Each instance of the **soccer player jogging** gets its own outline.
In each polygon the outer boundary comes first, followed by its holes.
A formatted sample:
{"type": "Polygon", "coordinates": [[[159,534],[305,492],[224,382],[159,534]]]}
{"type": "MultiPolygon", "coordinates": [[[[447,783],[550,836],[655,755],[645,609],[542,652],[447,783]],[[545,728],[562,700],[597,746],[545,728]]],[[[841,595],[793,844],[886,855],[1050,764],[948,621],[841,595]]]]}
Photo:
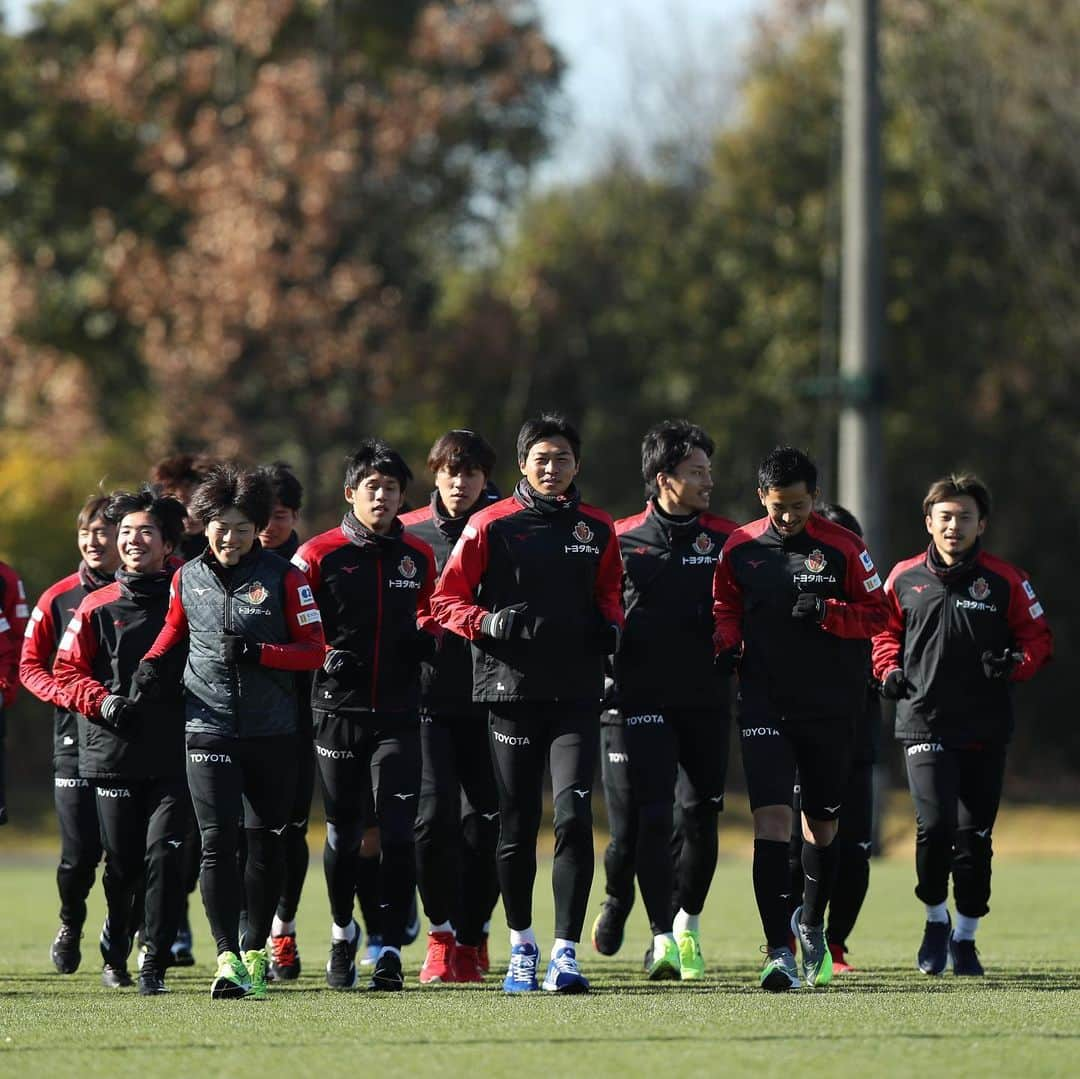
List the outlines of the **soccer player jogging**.
{"type": "MultiPolygon", "coordinates": [[[[486,708],[472,701],[472,661],[468,641],[454,633],[443,634],[438,655],[422,667],[420,725],[422,773],[416,828],[418,884],[430,926],[426,957],[418,978],[422,983],[483,982],[483,931],[499,895],[494,853],[498,835],[498,801],[488,741],[486,708]]],[[[429,505],[401,517],[407,532],[426,541],[433,549],[439,574],[472,516],[493,500],[487,493],[488,480],[495,466],[495,451],[478,433],[456,429],[437,439],[426,461],[436,483],[429,505]]]]}
{"type": "MultiPolygon", "coordinates": [[[[284,863],[282,888],[271,927],[270,948],[270,976],[275,979],[294,980],[299,977],[301,965],[296,938],[296,913],[308,869],[309,855],[307,840],[308,821],[313,794],[315,769],[310,700],[311,674],[299,671],[296,676],[297,720],[296,750],[297,772],[293,802],[284,836],[284,863]]],[[[302,505],[303,491],[301,483],[287,463],[278,461],[259,469],[273,487],[274,503],[268,522],[258,535],[264,549],[290,561],[299,547],[299,539],[296,529],[302,505]]]]}
{"type": "Polygon", "coordinates": [[[176,572],[166,624],[135,678],[145,695],[166,681],[163,666],[177,649],[189,648],[183,675],[186,704],[186,770],[202,844],[200,881],[204,905],[217,948],[219,964],[211,986],[211,999],[267,996],[267,940],[281,888],[284,840],[295,785],[297,710],[295,671],[310,670],[321,664],[325,650],[320,614],[309,586],[298,570],[276,554],[264,550],[256,537],[270,518],[274,491],[264,475],[225,464],[212,470],[192,495],[188,512],[206,528],[207,549],[176,572]],[[237,851],[241,818],[248,842],[243,885],[247,922],[245,940],[239,940],[241,885],[237,851]]]}
{"type": "Polygon", "coordinates": [[[880,578],[859,537],[813,512],[818,493],[816,466],[802,451],[780,446],[764,458],[758,471],[758,495],[767,516],[737,529],[728,540],[716,568],[713,589],[717,665],[722,669],[738,669],[740,742],[754,824],[753,886],[766,938],[766,959],[759,984],[771,992],[799,986],[798,972],[788,940],[789,931],[799,939],[804,980],[811,986],[825,986],[832,978],[832,958],[826,944],[823,924],[836,866],[835,836],[853,747],[855,718],[861,708],[866,678],[865,641],[885,626],[887,614],[880,578]],[[797,768],[801,783],[805,900],[790,918],[788,849],[792,823],[791,798],[797,768]]]}
{"type": "Polygon", "coordinates": [[[80,940],[86,917],[86,902],[102,852],[94,792],[88,778],[81,775],[78,768],[79,736],[77,717],[52,670],[55,651],[80,603],[89,594],[112,583],[119,564],[115,524],[103,516],[110,496],[98,494],[86,500],[77,517],[77,547],[82,559],[76,571],[54,583],[39,597],[27,625],[19,669],[21,683],[36,697],[54,706],[53,737],[54,798],[61,839],[60,861],[57,870],[57,885],[60,898],[60,925],[50,951],[52,962],[60,974],[74,974],[81,962],[80,940]]]}
{"type": "MultiPolygon", "coordinates": [[[[862,708],[856,716],[854,745],[847,784],[843,793],[843,811],[834,845],[836,852],[836,874],[827,912],[825,936],[833,961],[834,974],[854,970],[847,958],[847,941],[854,928],[868,890],[873,839],[873,767],[878,755],[882,717],[880,698],[870,670],[870,642],[865,643],[867,677],[862,708]]],[[[805,882],[802,867],[803,838],[800,820],[794,819],[789,857],[792,881],[792,896],[788,907],[793,911],[801,904],[805,882]]],[[[825,518],[862,537],[862,530],[856,518],[842,506],[822,503],[816,510],[825,518]]],[[[800,816],[801,800],[797,786],[793,806],[795,819],[800,816]]]]}
{"type": "Polygon", "coordinates": [[[13,704],[18,693],[20,655],[29,612],[24,586],[17,573],[6,563],[0,561],[0,825],[6,824],[8,819],[6,804],[5,767],[6,712],[13,704]]]}
{"type": "Polygon", "coordinates": [[[889,623],[873,640],[873,666],[884,696],[897,702],[894,736],[903,744],[909,785],[916,812],[916,895],[926,906],[926,924],[916,960],[924,974],[940,975],[951,960],[955,974],[977,976],[984,973],[974,942],[978,923],[989,911],[993,830],[1002,791],[1006,751],[1014,729],[1013,694],[1014,684],[1028,680],[1052,657],[1052,636],[1041,604],[1025,572],[981,548],[991,509],[990,492],[975,476],[960,473],[933,482],[922,505],[930,543],[926,551],[895,565],[886,583],[889,623]],[[947,906],[950,873],[957,915],[954,927],[947,906]]]}
{"type": "Polygon", "coordinates": [[[582,502],[574,482],[580,464],[580,439],[574,427],[560,415],[546,414],[525,422],[516,441],[521,478],[514,494],[474,514],[448,560],[431,605],[438,623],[473,642],[473,700],[486,703],[501,817],[496,868],[510,931],[511,958],[503,989],[508,992],[536,991],[539,954],[532,924],[532,901],[545,764],[550,764],[554,802],[555,847],[553,869],[556,937],[542,988],[570,994],[589,990],[575,954],[585,916],[594,864],[591,799],[606,656],[614,652],[623,622],[620,561],[613,520],[606,513],[582,502]]]}
{"type": "Polygon", "coordinates": [[[340,526],[304,542],[293,561],[308,577],[325,619],[328,652],[313,681],[312,700],[316,758],[328,821],[324,865],[332,915],[331,944],[326,976],[330,988],[351,990],[357,981],[356,955],[360,932],[353,915],[362,839],[372,798],[381,844],[382,946],[369,983],[370,989],[394,991],[404,987],[400,954],[416,883],[414,831],[421,766],[418,712],[420,662],[434,654],[438,630],[427,611],[435,574],[435,557],[427,543],[405,532],[398,516],[411,473],[400,455],[383,441],[368,439],[347,459],[343,493],[350,507],[340,526]]]}
{"type": "Polygon", "coordinates": [[[724,798],[730,718],[730,672],[718,672],[713,661],[712,579],[719,554],[736,524],[708,512],[714,443],[702,429],[685,421],[668,422],[649,430],[642,444],[642,472],[650,496],[644,512],[616,522],[624,570],[625,629],[615,656],[615,679],[621,722],[602,727],[602,768],[614,838],[605,857],[608,896],[593,930],[593,942],[602,952],[621,941],[635,865],[654,938],[645,960],[649,979],[700,980],[705,970],[699,939],[699,918],[716,868],[717,820],[724,798]],[[672,850],[673,801],[680,803],[680,842],[677,866],[672,850]]]}
{"type": "Polygon", "coordinates": [[[172,572],[164,563],[183,535],[183,504],[148,487],[140,491],[114,493],[104,511],[104,518],[117,527],[117,544],[121,562],[114,581],[85,595],[58,646],[53,674],[67,700],[78,713],[79,775],[93,783],[106,863],[104,883],[108,914],[99,940],[104,963],[101,982],[111,989],[131,986],[127,958],[136,924],[141,921],[145,953],[139,973],[139,993],[153,996],[167,991],[164,978],[181,913],[181,848],[190,810],[183,770],[183,706],[179,693],[161,694],[153,703],[143,702],[134,680],[141,658],[164,626],[172,572]],[[133,909],[141,896],[143,911],[133,909]]]}

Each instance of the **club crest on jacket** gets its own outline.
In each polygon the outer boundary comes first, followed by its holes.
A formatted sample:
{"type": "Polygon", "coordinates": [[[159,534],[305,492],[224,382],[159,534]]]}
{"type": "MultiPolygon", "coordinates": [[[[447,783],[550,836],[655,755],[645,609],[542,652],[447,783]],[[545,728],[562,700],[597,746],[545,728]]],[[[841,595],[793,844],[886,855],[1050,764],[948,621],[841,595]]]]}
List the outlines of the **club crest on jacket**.
{"type": "Polygon", "coordinates": [[[823,552],[819,549],[814,549],[807,557],[804,561],[805,568],[811,573],[818,574],[822,572],[827,566],[827,561],[823,552]]]}
{"type": "Polygon", "coordinates": [[[584,520],[579,520],[573,531],[573,536],[578,542],[583,544],[588,543],[593,539],[594,533],[584,520]]]}
{"type": "Polygon", "coordinates": [[[400,562],[398,568],[403,577],[410,579],[416,576],[417,568],[415,563],[409,555],[404,555],[400,562]]]}

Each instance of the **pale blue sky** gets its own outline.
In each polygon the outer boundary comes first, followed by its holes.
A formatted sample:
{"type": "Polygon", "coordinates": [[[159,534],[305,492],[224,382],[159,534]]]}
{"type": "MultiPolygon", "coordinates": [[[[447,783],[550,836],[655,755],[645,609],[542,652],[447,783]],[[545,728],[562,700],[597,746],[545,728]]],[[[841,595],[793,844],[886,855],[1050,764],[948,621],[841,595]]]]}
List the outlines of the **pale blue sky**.
{"type": "MultiPolygon", "coordinates": [[[[747,41],[754,12],[762,10],[769,0],[537,0],[549,35],[568,61],[564,90],[567,116],[558,126],[559,139],[552,160],[542,169],[541,182],[578,179],[596,167],[618,142],[629,153],[640,154],[656,136],[692,137],[715,127],[722,114],[741,49],[747,41]]],[[[0,0],[10,29],[21,30],[27,25],[32,0],[0,0]]]]}

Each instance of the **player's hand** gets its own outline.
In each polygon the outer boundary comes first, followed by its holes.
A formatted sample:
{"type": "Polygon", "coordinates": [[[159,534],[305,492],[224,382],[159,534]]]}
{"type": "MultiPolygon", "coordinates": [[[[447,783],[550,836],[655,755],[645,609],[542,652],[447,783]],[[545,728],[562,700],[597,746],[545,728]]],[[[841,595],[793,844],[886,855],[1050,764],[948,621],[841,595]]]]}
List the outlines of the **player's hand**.
{"type": "Polygon", "coordinates": [[[791,612],[792,618],[798,620],[809,620],[819,624],[823,622],[826,612],[826,603],[822,597],[813,593],[799,593],[791,612]]]}
{"type": "Polygon", "coordinates": [[[353,652],[345,649],[331,649],[325,656],[323,667],[325,673],[336,679],[340,683],[348,683],[357,679],[363,668],[363,664],[359,657],[353,652]]]}
{"type": "Polygon", "coordinates": [[[528,610],[528,604],[523,602],[499,609],[484,615],[481,626],[481,631],[484,635],[496,640],[508,641],[520,638],[526,629],[526,622],[528,610]]]}
{"type": "Polygon", "coordinates": [[[103,701],[100,710],[100,714],[103,724],[122,737],[129,738],[135,734],[139,724],[138,704],[130,698],[110,693],[103,701]]]}
{"type": "Polygon", "coordinates": [[[995,680],[1008,678],[1016,667],[1023,660],[1023,654],[1007,648],[999,656],[989,650],[984,651],[981,656],[981,660],[984,673],[988,679],[995,680]]]}
{"type": "Polygon", "coordinates": [[[741,649],[738,645],[721,651],[714,656],[714,669],[720,676],[732,676],[736,671],[741,654],[741,649]]]}
{"type": "Polygon", "coordinates": [[[901,669],[897,668],[889,672],[881,685],[881,696],[886,699],[896,701],[909,699],[914,692],[916,687],[908,680],[901,669]]]}
{"type": "Polygon", "coordinates": [[[417,664],[433,662],[439,652],[440,642],[439,638],[423,630],[418,630],[413,638],[404,641],[404,652],[409,662],[417,664]]]}
{"type": "Polygon", "coordinates": [[[261,644],[253,641],[242,635],[234,634],[219,634],[220,657],[227,665],[252,664],[259,665],[261,654],[261,644]]]}
{"type": "Polygon", "coordinates": [[[132,679],[133,697],[140,701],[152,701],[160,695],[160,688],[159,672],[156,664],[149,660],[142,660],[139,665],[132,679]]]}

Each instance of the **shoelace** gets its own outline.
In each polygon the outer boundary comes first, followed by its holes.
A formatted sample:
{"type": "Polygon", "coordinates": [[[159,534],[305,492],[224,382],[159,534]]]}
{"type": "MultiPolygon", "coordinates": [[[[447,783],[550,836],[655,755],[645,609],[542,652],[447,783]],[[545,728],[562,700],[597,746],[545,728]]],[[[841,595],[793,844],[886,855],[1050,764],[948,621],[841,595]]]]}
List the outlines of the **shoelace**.
{"type": "Polygon", "coordinates": [[[568,949],[563,949],[552,961],[559,973],[567,973],[578,974],[579,970],[576,959],[576,955],[568,949]]]}
{"type": "Polygon", "coordinates": [[[429,942],[429,947],[428,958],[435,964],[449,964],[451,949],[452,945],[441,940],[433,939],[429,942]]]}
{"type": "Polygon", "coordinates": [[[295,964],[297,956],[296,937],[291,935],[285,935],[278,937],[272,937],[271,942],[274,964],[281,966],[290,966],[295,964]]]}
{"type": "Polygon", "coordinates": [[[531,981],[535,976],[538,958],[538,952],[528,953],[515,953],[511,955],[510,966],[511,976],[514,981],[531,981]]]}

